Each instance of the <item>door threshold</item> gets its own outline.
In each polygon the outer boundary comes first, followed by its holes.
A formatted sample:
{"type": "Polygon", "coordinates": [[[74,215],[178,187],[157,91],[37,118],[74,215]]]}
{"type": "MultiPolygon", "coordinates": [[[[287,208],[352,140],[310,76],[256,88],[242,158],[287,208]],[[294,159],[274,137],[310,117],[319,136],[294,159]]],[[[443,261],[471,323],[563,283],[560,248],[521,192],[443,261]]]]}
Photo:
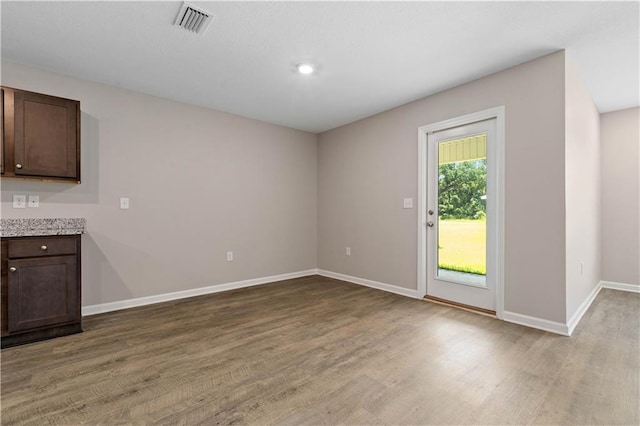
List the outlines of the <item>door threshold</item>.
{"type": "Polygon", "coordinates": [[[482,314],[487,316],[496,317],[496,311],[486,309],[460,303],[451,301],[444,299],[438,298],[433,296],[425,295],[424,299],[428,301],[447,306],[482,314]]]}

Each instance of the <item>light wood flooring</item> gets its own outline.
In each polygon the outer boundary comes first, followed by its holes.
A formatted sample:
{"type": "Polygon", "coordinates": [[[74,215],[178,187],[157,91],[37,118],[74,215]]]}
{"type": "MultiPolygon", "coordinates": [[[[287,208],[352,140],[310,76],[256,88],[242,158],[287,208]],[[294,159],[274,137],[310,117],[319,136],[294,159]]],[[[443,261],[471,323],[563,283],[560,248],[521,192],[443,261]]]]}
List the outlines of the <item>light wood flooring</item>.
{"type": "Polygon", "coordinates": [[[2,425],[87,424],[267,424],[288,425],[311,424],[345,425],[366,424],[639,424],[640,294],[602,290],[571,338],[519,326],[477,314],[424,301],[415,300],[335,280],[315,276],[89,317],[84,320],[84,333],[1,351],[2,425]]]}

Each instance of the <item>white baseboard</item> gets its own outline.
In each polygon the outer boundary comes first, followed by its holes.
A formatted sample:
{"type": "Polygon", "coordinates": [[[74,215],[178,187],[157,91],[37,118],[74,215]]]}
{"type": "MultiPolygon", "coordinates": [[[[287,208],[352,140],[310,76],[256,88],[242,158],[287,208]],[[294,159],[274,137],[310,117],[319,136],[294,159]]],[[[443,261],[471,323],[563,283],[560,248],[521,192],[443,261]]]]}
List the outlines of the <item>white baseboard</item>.
{"type": "Polygon", "coordinates": [[[505,311],[504,313],[503,320],[513,323],[546,331],[566,336],[570,336],[568,325],[560,322],[556,322],[526,315],[505,311]]]}
{"type": "MultiPolygon", "coordinates": [[[[365,286],[412,298],[419,299],[418,291],[401,287],[394,285],[319,269],[309,269],[309,270],[239,281],[175,292],[156,295],[82,307],[82,315],[87,316],[141,306],[231,290],[265,284],[279,281],[315,275],[319,275],[365,286]]],[[[601,288],[605,288],[631,292],[640,293],[640,286],[636,285],[606,281],[600,281],[569,321],[565,324],[507,311],[504,312],[503,320],[514,323],[566,336],[570,336],[584,314],[588,309],[597,296],[601,288]]]]}
{"type": "Polygon", "coordinates": [[[631,292],[636,293],[640,293],[640,285],[622,283],[606,281],[600,281],[600,285],[605,288],[618,290],[631,292]]]}
{"type": "Polygon", "coordinates": [[[419,299],[418,291],[401,287],[395,285],[383,283],[362,278],[351,276],[329,271],[318,269],[316,274],[323,276],[349,282],[392,293],[408,297],[419,299]]]}
{"type": "Polygon", "coordinates": [[[612,289],[637,293],[640,293],[640,286],[629,284],[604,281],[600,281],[594,288],[587,298],[583,302],[566,324],[560,323],[520,314],[509,312],[504,312],[504,320],[510,322],[551,332],[567,336],[570,336],[599,293],[602,288],[612,289]]]}
{"type": "Polygon", "coordinates": [[[587,298],[582,303],[577,310],[569,320],[567,324],[568,330],[568,334],[571,335],[579,322],[597,296],[602,287],[602,282],[599,282],[594,288],[587,298]]]}
{"type": "Polygon", "coordinates": [[[239,281],[175,292],[156,295],[119,301],[102,304],[86,306],[82,307],[82,315],[87,316],[114,311],[141,306],[209,294],[275,282],[290,279],[319,274],[317,268],[303,271],[239,281]]]}

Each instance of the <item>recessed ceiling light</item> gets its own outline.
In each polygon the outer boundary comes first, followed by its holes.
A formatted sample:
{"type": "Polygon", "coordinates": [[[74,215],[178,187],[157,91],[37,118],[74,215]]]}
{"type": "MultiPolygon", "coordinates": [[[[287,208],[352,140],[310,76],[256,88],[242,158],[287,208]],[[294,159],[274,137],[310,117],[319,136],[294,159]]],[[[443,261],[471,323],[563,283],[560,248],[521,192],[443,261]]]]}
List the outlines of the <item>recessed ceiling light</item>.
{"type": "Polygon", "coordinates": [[[314,72],[314,68],[312,65],[302,63],[304,64],[298,64],[297,67],[299,73],[307,75],[312,73],[314,72]]]}

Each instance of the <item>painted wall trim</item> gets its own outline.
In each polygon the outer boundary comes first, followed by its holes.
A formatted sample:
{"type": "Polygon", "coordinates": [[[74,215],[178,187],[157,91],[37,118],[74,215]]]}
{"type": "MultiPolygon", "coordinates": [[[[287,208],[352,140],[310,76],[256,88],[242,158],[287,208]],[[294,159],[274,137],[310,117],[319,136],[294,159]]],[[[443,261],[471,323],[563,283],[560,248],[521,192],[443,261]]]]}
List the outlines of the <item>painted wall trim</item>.
{"type": "Polygon", "coordinates": [[[409,289],[390,284],[379,282],[357,277],[342,274],[330,271],[319,269],[316,274],[323,276],[357,284],[376,289],[381,290],[400,295],[413,298],[420,299],[420,297],[417,290],[409,289]]]}
{"type": "Polygon", "coordinates": [[[566,336],[570,336],[568,325],[560,322],[556,322],[507,311],[504,312],[503,320],[513,323],[550,332],[566,336]]]}
{"type": "MultiPolygon", "coordinates": [[[[416,299],[421,299],[418,290],[409,289],[398,286],[320,269],[309,269],[309,270],[233,282],[182,291],[93,305],[83,306],[82,311],[82,316],[88,316],[125,309],[187,298],[202,295],[210,294],[308,276],[318,275],[336,279],[416,299]]],[[[569,321],[565,324],[513,312],[505,311],[502,319],[509,322],[566,336],[570,336],[579,322],[599,293],[602,288],[640,293],[640,286],[631,284],[604,281],[600,281],[569,321]]]]}
{"type": "Polygon", "coordinates": [[[495,247],[496,293],[496,316],[502,320],[505,313],[504,309],[505,279],[505,266],[504,262],[505,254],[505,172],[506,168],[505,143],[506,110],[504,105],[458,117],[418,127],[418,230],[419,234],[417,252],[417,292],[420,298],[427,294],[427,269],[426,264],[427,242],[426,224],[427,184],[427,169],[426,158],[428,133],[433,132],[488,119],[496,119],[496,150],[495,154],[496,180],[496,226],[495,247]]]}
{"type": "Polygon", "coordinates": [[[636,293],[640,293],[640,285],[636,285],[632,284],[622,283],[606,281],[600,281],[600,285],[605,288],[618,290],[631,292],[636,293]]]}
{"type": "Polygon", "coordinates": [[[318,269],[310,269],[296,272],[227,283],[176,292],[168,293],[101,304],[95,305],[90,305],[82,307],[82,315],[87,316],[114,311],[175,300],[192,297],[259,285],[308,276],[317,275],[318,269]]]}
{"type": "Polygon", "coordinates": [[[595,299],[603,286],[601,281],[593,289],[566,324],[529,316],[512,312],[505,312],[504,320],[510,322],[558,334],[566,336],[571,336],[576,327],[595,299]]]}
{"type": "Polygon", "coordinates": [[[599,293],[602,287],[602,282],[599,282],[593,289],[592,291],[579,307],[572,317],[569,320],[567,324],[568,330],[569,335],[571,335],[576,327],[595,299],[599,293]]]}

